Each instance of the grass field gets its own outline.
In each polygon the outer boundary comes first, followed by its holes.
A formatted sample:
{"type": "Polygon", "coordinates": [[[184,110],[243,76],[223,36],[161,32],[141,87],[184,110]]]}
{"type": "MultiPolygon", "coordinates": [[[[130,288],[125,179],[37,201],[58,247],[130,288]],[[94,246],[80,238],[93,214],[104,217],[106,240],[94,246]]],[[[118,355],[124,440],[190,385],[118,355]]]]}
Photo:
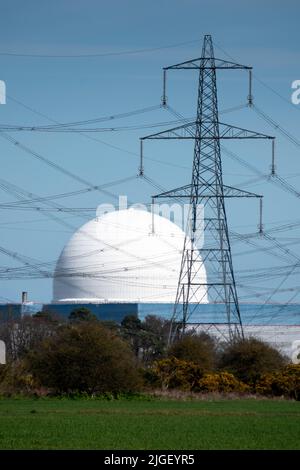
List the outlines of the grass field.
{"type": "Polygon", "coordinates": [[[291,401],[251,400],[197,401],[155,400],[151,401],[129,400],[104,401],[100,400],[42,399],[0,399],[0,449],[143,449],[147,450],[156,449],[172,450],[189,449],[300,449],[300,403],[291,401]]]}

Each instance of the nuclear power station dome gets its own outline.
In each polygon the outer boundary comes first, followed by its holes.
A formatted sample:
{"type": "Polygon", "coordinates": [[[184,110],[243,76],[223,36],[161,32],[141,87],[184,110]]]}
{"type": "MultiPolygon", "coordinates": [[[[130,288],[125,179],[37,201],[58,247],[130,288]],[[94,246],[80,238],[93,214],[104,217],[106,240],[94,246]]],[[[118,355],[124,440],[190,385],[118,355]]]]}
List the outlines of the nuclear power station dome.
{"type": "MultiPolygon", "coordinates": [[[[53,291],[53,302],[86,302],[122,302],[126,303],[137,302],[173,303],[175,300],[183,250],[185,234],[178,226],[167,219],[158,215],[142,210],[131,208],[107,213],[86,223],[74,234],[64,248],[57,262],[54,278],[53,291]]],[[[207,303],[206,289],[199,289],[199,302],[207,303]]],[[[206,283],[206,274],[203,266],[202,279],[206,283]]]]}

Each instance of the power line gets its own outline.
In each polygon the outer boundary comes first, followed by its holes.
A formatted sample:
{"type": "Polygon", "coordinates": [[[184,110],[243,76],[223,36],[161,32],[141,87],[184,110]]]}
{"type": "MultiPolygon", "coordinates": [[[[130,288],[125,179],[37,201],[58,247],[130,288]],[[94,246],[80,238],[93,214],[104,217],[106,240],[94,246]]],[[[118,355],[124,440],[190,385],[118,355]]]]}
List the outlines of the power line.
{"type": "MultiPolygon", "coordinates": [[[[298,106],[294,106],[292,102],[282,95],[276,90],[257,76],[256,74],[253,74],[253,77],[262,85],[273,93],[282,100],[287,103],[295,109],[299,110],[300,109],[296,107],[298,106]]],[[[219,44],[218,45],[214,39],[214,43],[217,48],[221,51],[229,58],[235,61],[236,59],[226,52],[219,44]]]]}
{"type": "MultiPolygon", "coordinates": [[[[125,154],[135,157],[140,157],[140,154],[121,147],[90,135],[84,134],[84,130],[79,134],[89,140],[96,142],[125,154]]],[[[40,116],[55,124],[60,125],[60,123],[47,115],[44,114],[16,99],[9,95],[9,98],[21,106],[35,114],[40,116]]],[[[188,169],[188,167],[181,165],[173,163],[167,162],[154,158],[147,156],[143,156],[147,160],[152,161],[161,165],[180,168],[181,169],[188,169]]]]}
{"type": "MultiPolygon", "coordinates": [[[[6,131],[13,132],[18,131],[41,132],[72,132],[76,133],[89,132],[114,132],[136,130],[159,127],[167,125],[175,125],[187,120],[187,118],[180,118],[176,120],[143,124],[123,126],[106,127],[80,128],[73,126],[84,126],[90,124],[94,124],[121,119],[162,109],[162,105],[157,105],[122,113],[86,120],[68,122],[49,125],[30,125],[30,126],[11,124],[1,124],[0,131],[6,131]]],[[[247,107],[247,104],[243,104],[223,110],[219,114],[226,114],[247,107]]],[[[195,116],[188,119],[191,120],[195,120],[195,116]]],[[[169,107],[170,112],[173,109],[169,107]]]]}
{"type": "MultiPolygon", "coordinates": [[[[60,165],[53,162],[39,153],[33,150],[29,147],[14,139],[6,133],[2,132],[0,136],[1,137],[18,148],[22,150],[36,159],[42,162],[48,166],[70,178],[94,190],[97,187],[85,179],[68,170],[60,165]]],[[[98,186],[95,190],[106,195],[115,199],[119,199],[116,195],[98,186]]]]}
{"type": "MultiPolygon", "coordinates": [[[[1,125],[1,130],[25,130],[34,131],[41,130],[45,131],[50,130],[61,129],[65,127],[70,127],[90,124],[94,124],[104,122],[117,120],[126,118],[154,111],[159,109],[163,106],[159,105],[150,106],[141,108],[126,112],[110,115],[100,117],[86,120],[74,121],[63,123],[57,123],[50,125],[29,126],[13,125],[1,125]]],[[[41,115],[44,117],[46,115],[41,115]]],[[[32,110],[32,108],[29,109],[32,110]]]]}
{"type": "MultiPolygon", "coordinates": [[[[113,148],[117,149],[123,152],[125,150],[116,146],[108,144],[102,141],[97,139],[91,138],[91,139],[112,147],[113,148]]],[[[48,127],[52,127],[67,126],[68,124],[69,123],[59,124],[59,123],[54,126],[45,126],[48,127]]],[[[46,118],[47,119],[51,119],[42,114],[35,111],[33,111],[34,112],[38,113],[41,116],[46,118]]],[[[139,154],[132,152],[128,151],[126,152],[136,156],[139,154]]],[[[42,200],[44,198],[36,198],[35,201],[36,203],[38,200],[42,200]]],[[[268,178],[268,176],[264,175],[263,174],[262,178],[268,178]]],[[[160,163],[167,164],[167,163],[159,161],[156,161],[160,163]]],[[[170,164],[170,166],[177,166],[174,164],[170,164]]],[[[54,195],[55,198],[59,196],[60,195],[54,195]]],[[[32,108],[27,107],[28,109],[32,110],[32,108]]],[[[85,190],[81,190],[84,191],[89,191],[89,189],[85,190]]],[[[90,136],[86,136],[84,137],[90,138],[90,136]]],[[[27,204],[28,202],[29,204],[30,200],[27,200],[27,204]]],[[[31,202],[35,202],[34,201],[32,198],[31,202]]],[[[48,196],[48,198],[51,198],[51,196],[48,196]]],[[[52,122],[56,122],[57,121],[53,121],[53,119],[52,122]]],[[[278,292],[280,289],[277,290],[277,291],[278,292]]],[[[16,100],[15,100],[16,102],[18,101],[16,100]]],[[[85,121],[80,121],[83,122],[85,121]]],[[[26,201],[24,201],[25,202],[26,204],[26,201]]],[[[69,208],[64,208],[67,209],[69,208]]]]}
{"type": "MultiPolygon", "coordinates": [[[[84,189],[63,193],[41,197],[22,200],[22,201],[3,203],[0,204],[0,208],[4,208],[8,207],[12,208],[15,206],[19,208],[27,204],[27,205],[32,203],[39,202],[48,201],[58,199],[67,198],[93,192],[93,191],[104,190],[105,188],[131,181],[136,179],[138,177],[135,175],[119,179],[111,182],[100,185],[95,185],[92,189],[91,187],[84,189]]],[[[0,182],[4,180],[0,180],[0,182]]]]}
{"type": "Polygon", "coordinates": [[[179,47],[191,44],[199,43],[199,40],[193,40],[157,47],[148,48],[140,49],[135,49],[124,51],[110,51],[99,53],[72,54],[41,54],[29,53],[5,52],[0,52],[0,56],[24,57],[35,58],[83,58],[104,57],[117,56],[132,55],[142,53],[146,53],[155,52],[161,50],[179,47]]]}
{"type": "Polygon", "coordinates": [[[300,142],[298,139],[285,129],[277,122],[254,104],[251,107],[256,113],[259,116],[266,122],[275,130],[279,132],[287,139],[296,146],[300,148],[300,142]]]}

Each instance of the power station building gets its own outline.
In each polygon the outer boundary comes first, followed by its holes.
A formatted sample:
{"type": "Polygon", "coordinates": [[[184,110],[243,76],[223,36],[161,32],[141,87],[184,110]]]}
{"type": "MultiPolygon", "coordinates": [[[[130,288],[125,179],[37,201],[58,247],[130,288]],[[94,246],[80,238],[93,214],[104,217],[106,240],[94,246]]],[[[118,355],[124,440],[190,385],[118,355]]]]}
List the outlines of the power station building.
{"type": "MultiPolygon", "coordinates": [[[[76,231],[64,247],[57,262],[53,282],[53,301],[48,304],[39,304],[23,299],[22,303],[0,305],[0,320],[34,314],[40,310],[47,310],[66,319],[75,308],[86,307],[101,320],[121,322],[126,315],[137,315],[142,321],[148,314],[170,319],[173,313],[185,236],[184,232],[178,225],[163,217],[143,210],[131,209],[109,212],[88,222],[76,231]]],[[[300,344],[299,305],[261,304],[248,303],[240,305],[245,334],[257,336],[275,345],[292,357],[295,345],[300,344]]],[[[223,304],[210,303],[205,289],[198,291],[198,304],[190,321],[190,326],[198,325],[201,329],[222,336],[228,326],[224,321],[223,304]],[[211,327],[217,324],[217,329],[211,327]]],[[[206,284],[206,272],[203,264],[200,281],[206,284]]],[[[186,243],[190,244],[189,238],[186,243]]]]}
{"type": "MultiPolygon", "coordinates": [[[[131,208],[107,213],[86,223],[74,234],[64,248],[58,260],[54,276],[53,291],[53,303],[80,303],[84,302],[93,303],[174,303],[176,294],[185,235],[178,225],[161,216],[142,210],[131,208]]],[[[199,291],[199,301],[204,304],[208,301],[205,289],[199,291]]],[[[204,266],[200,275],[204,284],[207,280],[204,266]]],[[[191,245],[189,239],[186,244],[191,245]]]]}

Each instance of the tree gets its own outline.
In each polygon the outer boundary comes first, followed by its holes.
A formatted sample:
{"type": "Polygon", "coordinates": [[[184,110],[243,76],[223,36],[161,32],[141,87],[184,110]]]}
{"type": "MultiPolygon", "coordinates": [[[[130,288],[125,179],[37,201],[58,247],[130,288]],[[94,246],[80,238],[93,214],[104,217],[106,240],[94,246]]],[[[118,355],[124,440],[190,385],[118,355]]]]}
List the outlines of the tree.
{"type": "Polygon", "coordinates": [[[142,326],[142,323],[140,319],[135,315],[128,315],[124,317],[121,323],[122,328],[128,331],[128,332],[132,332],[134,333],[140,330],[142,326]]]}
{"type": "Polygon", "coordinates": [[[121,336],[128,341],[132,348],[136,357],[140,356],[139,355],[142,325],[141,320],[135,315],[128,315],[123,318],[121,325],[121,336]]]}
{"type": "Polygon", "coordinates": [[[120,326],[116,321],[112,320],[102,320],[100,321],[99,321],[103,327],[107,328],[111,330],[115,333],[119,333],[120,329],[120,326]]]}
{"type": "Polygon", "coordinates": [[[215,367],[216,361],[216,347],[215,342],[212,337],[202,331],[200,334],[188,333],[172,344],[168,351],[168,356],[189,362],[199,365],[203,371],[211,370],[215,367]]]}
{"type": "Polygon", "coordinates": [[[71,311],[71,312],[68,318],[71,322],[82,322],[82,321],[86,322],[97,321],[97,317],[87,308],[83,307],[79,307],[71,311]]]}
{"type": "Polygon", "coordinates": [[[5,322],[0,325],[0,338],[6,343],[7,355],[7,362],[15,361],[22,358],[30,350],[38,348],[38,345],[46,338],[55,334],[55,332],[59,325],[58,322],[39,317],[40,316],[27,316],[14,320],[13,319],[5,322]]]}
{"type": "Polygon", "coordinates": [[[220,356],[219,365],[221,369],[231,372],[238,378],[244,382],[250,384],[255,384],[263,374],[279,370],[285,365],[287,361],[278,350],[259,339],[252,337],[244,339],[238,339],[231,343],[224,345],[220,356]]]}
{"type": "Polygon", "coordinates": [[[55,313],[45,310],[41,310],[43,311],[39,311],[31,316],[31,317],[37,321],[53,323],[57,323],[55,324],[61,323],[65,321],[64,319],[55,313]]]}
{"type": "Polygon", "coordinates": [[[155,360],[162,358],[165,354],[167,347],[168,338],[170,327],[170,321],[159,317],[154,315],[147,315],[142,324],[142,331],[140,337],[140,342],[141,354],[143,362],[147,365],[151,364],[155,360]]]}
{"type": "Polygon", "coordinates": [[[109,329],[103,327],[100,323],[84,322],[80,322],[60,328],[55,337],[45,340],[38,350],[30,352],[27,356],[27,368],[40,385],[51,389],[56,393],[69,393],[76,392],[99,393],[109,392],[116,393],[137,390],[139,383],[139,378],[134,357],[127,344],[109,329]]]}

